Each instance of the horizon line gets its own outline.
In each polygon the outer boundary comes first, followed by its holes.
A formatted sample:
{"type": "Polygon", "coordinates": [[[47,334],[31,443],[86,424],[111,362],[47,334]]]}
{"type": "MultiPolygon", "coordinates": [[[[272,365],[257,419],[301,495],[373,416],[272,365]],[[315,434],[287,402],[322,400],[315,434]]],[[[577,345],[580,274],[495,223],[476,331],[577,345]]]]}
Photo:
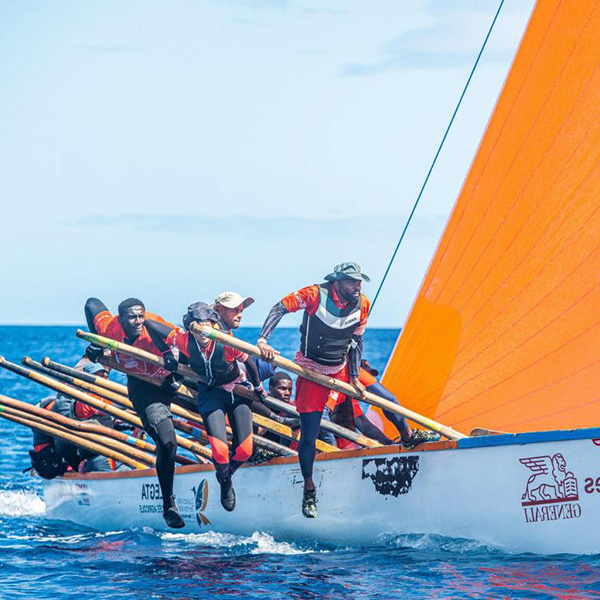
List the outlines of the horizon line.
{"type": "MultiPolygon", "coordinates": [[[[87,330],[87,325],[83,324],[63,323],[0,323],[0,327],[74,327],[87,330]]],[[[377,329],[398,330],[402,328],[397,326],[375,325],[367,328],[369,330],[377,329]]],[[[250,329],[248,328],[261,329],[262,324],[258,325],[243,325],[238,329],[250,329]]],[[[282,326],[277,328],[277,330],[288,329],[293,329],[297,330],[299,326],[282,326]]]]}

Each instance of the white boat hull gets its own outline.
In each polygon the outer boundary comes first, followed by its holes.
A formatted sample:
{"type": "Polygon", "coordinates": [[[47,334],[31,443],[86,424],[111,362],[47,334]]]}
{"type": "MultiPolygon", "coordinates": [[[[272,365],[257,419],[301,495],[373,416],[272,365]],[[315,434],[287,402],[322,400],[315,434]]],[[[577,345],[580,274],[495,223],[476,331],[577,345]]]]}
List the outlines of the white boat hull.
{"type": "MultiPolygon", "coordinates": [[[[435,534],[457,538],[469,538],[517,552],[556,553],[600,553],[600,428],[566,432],[549,432],[473,438],[456,443],[429,444],[431,451],[399,452],[397,447],[341,452],[331,458],[321,456],[315,465],[319,514],[317,520],[304,519],[301,514],[302,479],[296,459],[277,459],[271,463],[242,469],[234,476],[238,507],[229,514],[220,507],[218,485],[211,467],[180,467],[174,482],[179,509],[186,521],[185,533],[213,530],[247,536],[258,530],[278,538],[348,545],[371,545],[401,534],[435,534]]],[[[138,527],[166,530],[158,484],[153,471],[139,471],[121,474],[88,474],[45,482],[45,496],[48,518],[70,521],[104,531],[138,527]]]]}

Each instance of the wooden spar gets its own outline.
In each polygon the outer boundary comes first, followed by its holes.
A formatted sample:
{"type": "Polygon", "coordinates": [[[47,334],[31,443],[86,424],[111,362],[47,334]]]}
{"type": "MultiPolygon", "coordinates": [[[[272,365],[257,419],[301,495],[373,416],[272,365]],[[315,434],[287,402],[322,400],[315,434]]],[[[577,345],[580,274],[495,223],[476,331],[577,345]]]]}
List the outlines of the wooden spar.
{"type": "MultiPolygon", "coordinates": [[[[367,448],[375,448],[382,445],[367,437],[355,433],[346,428],[324,420],[320,425],[324,429],[367,448]]],[[[272,431],[290,440],[299,441],[300,433],[283,424],[277,423],[271,419],[254,413],[254,423],[272,431]]],[[[292,406],[267,395],[267,401],[291,415],[298,417],[298,411],[292,406]]],[[[192,401],[196,404],[197,393],[182,384],[175,394],[177,397],[192,401]]],[[[100,363],[110,369],[128,373],[117,361],[106,357],[100,358],[100,363]]],[[[253,391],[238,384],[233,392],[252,401],[256,397],[253,391]]],[[[338,452],[339,448],[318,439],[315,446],[319,452],[338,452]]],[[[160,380],[140,375],[135,376],[154,385],[161,385],[160,380]]],[[[121,350],[124,354],[132,348],[131,355],[143,360],[146,358],[137,354],[137,348],[126,346],[127,350],[121,350]]],[[[257,444],[266,447],[262,437],[254,434],[257,439],[257,444]]],[[[197,381],[203,381],[195,372],[194,376],[197,381]]],[[[281,453],[281,449],[267,448],[281,453]]],[[[227,428],[227,433],[231,434],[231,429],[227,428]]],[[[269,440],[265,441],[273,443],[269,440]]]]}
{"type": "Polygon", "coordinates": [[[70,385],[84,390],[89,393],[98,395],[105,399],[118,403],[131,409],[132,405],[127,396],[114,392],[110,390],[74,377],[72,376],[57,372],[26,356],[22,360],[23,364],[41,373],[70,385]]]}
{"type": "MultiPolygon", "coordinates": [[[[45,373],[54,378],[67,384],[82,388],[101,399],[116,403],[128,410],[134,414],[133,405],[128,397],[80,380],[60,372],[56,372],[25,356],[21,362],[42,373],[45,373]]],[[[191,429],[187,424],[183,424],[180,420],[174,418],[173,423],[175,428],[185,433],[191,433],[191,429]]],[[[198,437],[203,442],[207,442],[208,438],[200,428],[192,428],[194,433],[192,437],[198,437]]],[[[176,455],[176,460],[182,464],[189,464],[189,459],[180,455],[176,455]]]]}
{"type": "MultiPolygon", "coordinates": [[[[135,437],[120,431],[106,427],[100,424],[72,419],[57,413],[50,413],[56,416],[56,421],[66,426],[87,432],[100,434],[134,446],[152,454],[156,454],[156,446],[152,443],[135,437]]],[[[49,411],[47,411],[31,404],[7,397],[0,394],[0,400],[6,404],[18,409],[26,411],[41,417],[46,417],[49,411]]],[[[174,460],[178,463],[184,465],[194,464],[194,461],[184,456],[177,454],[174,460]]],[[[33,369],[39,364],[34,361],[30,361],[33,369]]]]}
{"type": "Polygon", "coordinates": [[[76,378],[76,377],[52,370],[27,356],[24,356],[21,363],[39,372],[54,378],[67,384],[84,390],[89,393],[99,395],[107,399],[122,404],[125,400],[127,404],[128,397],[97,385],[93,383],[89,383],[84,380],[76,378]]]}
{"type": "MultiPolygon", "coordinates": [[[[287,447],[262,437],[254,434],[254,439],[258,445],[276,453],[286,456],[296,456],[297,452],[287,447]]],[[[199,424],[203,423],[202,418],[198,413],[176,403],[176,399],[171,406],[173,414],[199,424]]],[[[191,400],[195,402],[195,392],[182,385],[175,394],[187,400],[191,400]]],[[[121,370],[126,373],[122,366],[112,360],[105,357],[100,361],[111,369],[121,370]]],[[[153,385],[160,386],[162,382],[157,379],[140,375],[134,375],[138,378],[153,385]]],[[[202,431],[203,436],[207,439],[206,433],[196,427],[192,427],[195,432],[202,431]]],[[[229,435],[232,435],[232,429],[227,425],[226,430],[229,435]]],[[[269,421],[282,428],[285,426],[269,421]]],[[[260,417],[258,414],[254,416],[260,417]]],[[[257,422],[261,421],[258,418],[257,422]]],[[[286,427],[287,430],[291,430],[286,427]]]]}
{"type": "MultiPolygon", "coordinates": [[[[66,395],[105,412],[143,429],[142,421],[137,416],[74,388],[8,361],[4,357],[0,356],[0,366],[20,375],[33,380],[49,388],[60,392],[66,395]]],[[[206,458],[210,459],[213,453],[207,448],[198,443],[181,436],[176,436],[177,441],[180,446],[194,453],[202,462],[206,458]]]]}
{"type": "MultiPolygon", "coordinates": [[[[156,454],[155,445],[127,434],[96,423],[91,423],[84,421],[79,421],[25,402],[0,394],[0,402],[15,409],[26,412],[38,417],[53,420],[59,424],[72,429],[76,429],[84,433],[90,433],[104,436],[130,445],[140,449],[146,453],[156,454]]],[[[149,461],[153,457],[147,456],[146,461],[149,461]]]]}
{"type": "Polygon", "coordinates": [[[131,458],[117,451],[108,448],[101,444],[84,439],[78,435],[61,431],[52,426],[40,423],[35,423],[30,419],[24,416],[20,417],[7,413],[8,407],[5,407],[0,404],[0,417],[24,425],[42,432],[54,437],[59,438],[95,453],[103,455],[123,463],[135,469],[149,469],[147,465],[131,458]]]}
{"type": "MultiPolygon", "coordinates": [[[[338,436],[346,439],[366,448],[371,448],[380,447],[383,445],[378,442],[361,434],[358,434],[346,428],[329,421],[321,420],[321,428],[338,436]]],[[[299,417],[298,411],[290,404],[272,397],[268,396],[265,402],[272,408],[284,412],[293,417],[299,417]]]]}
{"type": "Polygon", "coordinates": [[[127,387],[114,381],[88,373],[76,369],[54,361],[47,357],[42,358],[42,365],[47,368],[78,379],[94,384],[125,396],[128,395],[127,387]]]}
{"type": "MultiPolygon", "coordinates": [[[[415,422],[450,439],[459,439],[467,437],[451,428],[380,397],[367,391],[363,396],[350,384],[300,366],[294,362],[281,356],[275,356],[272,363],[299,376],[344,394],[364,401],[370,404],[406,417],[415,422]]],[[[211,339],[257,357],[262,356],[258,347],[233,337],[213,328],[192,323],[190,329],[199,333],[211,339]]]]}
{"type": "MultiPolygon", "coordinates": [[[[77,333],[77,337],[112,351],[121,353],[138,358],[143,361],[160,367],[164,366],[163,359],[149,352],[93,333],[88,333],[79,329],[77,333]]],[[[320,426],[326,430],[366,448],[376,448],[381,444],[362,435],[357,434],[344,427],[323,421],[320,426]]],[[[260,415],[253,413],[252,419],[255,424],[296,442],[300,439],[300,433],[286,426],[260,415]]],[[[176,368],[179,374],[195,381],[205,381],[190,367],[181,364],[176,368]]],[[[236,385],[234,392],[239,395],[250,400],[256,400],[256,395],[252,391],[240,385],[236,385]]],[[[317,439],[316,445],[318,452],[338,452],[339,448],[317,439]]],[[[104,366],[127,373],[119,364],[112,360],[107,360],[105,356],[100,361],[104,366]]],[[[176,394],[195,399],[195,393],[182,385],[176,394]]],[[[261,436],[254,434],[257,445],[268,447],[261,436]]],[[[139,377],[145,381],[156,384],[156,379],[139,377]]]]}
{"type": "MultiPolygon", "coordinates": [[[[253,416],[253,422],[259,426],[263,427],[277,433],[286,438],[295,441],[299,441],[300,437],[300,432],[292,429],[285,425],[274,422],[273,420],[261,415],[254,413],[253,416]]],[[[340,449],[332,445],[321,440],[316,440],[316,449],[320,452],[338,452],[340,449]]]]}
{"type": "Polygon", "coordinates": [[[16,416],[29,419],[33,423],[39,423],[54,427],[58,431],[79,435],[83,439],[108,447],[144,464],[146,468],[154,468],[155,464],[155,457],[124,442],[104,436],[102,433],[95,433],[75,428],[68,423],[62,422],[55,418],[57,414],[50,411],[45,411],[45,415],[36,415],[28,411],[19,409],[9,405],[8,403],[2,400],[0,404],[4,404],[4,412],[16,416]]]}
{"type": "MultiPolygon", "coordinates": [[[[135,357],[147,363],[164,368],[164,362],[162,358],[151,353],[135,347],[100,335],[82,331],[77,329],[76,336],[93,344],[112,351],[125,354],[129,356],[135,357]]],[[[193,380],[201,381],[201,379],[190,366],[179,364],[177,371],[180,374],[193,380]]]]}
{"type": "MultiPolygon", "coordinates": [[[[165,365],[162,358],[138,348],[97,335],[77,330],[76,336],[102,347],[138,358],[147,363],[162,367],[165,365]]],[[[265,417],[253,413],[252,418],[254,423],[273,432],[293,440],[299,439],[299,434],[288,427],[265,417]]],[[[257,445],[285,455],[296,454],[296,452],[278,444],[279,450],[274,445],[275,443],[253,433],[253,438],[257,445]]],[[[178,373],[196,381],[204,382],[189,366],[178,364],[178,373]]],[[[318,439],[317,449],[321,451],[339,451],[339,449],[318,439]]],[[[244,389],[242,396],[257,401],[256,395],[250,390],[245,389],[237,385],[235,392],[244,389]]],[[[144,380],[152,382],[151,378],[144,380]]],[[[227,433],[231,433],[230,428],[227,433]]]]}
{"type": "MultiPolygon", "coordinates": [[[[82,388],[88,392],[102,397],[126,407],[127,408],[134,408],[130,401],[127,397],[112,391],[61,373],[55,373],[50,369],[28,357],[23,357],[23,363],[37,370],[48,374],[71,385],[82,388]]],[[[171,410],[174,415],[199,423],[198,424],[202,423],[201,416],[197,413],[185,409],[175,404],[171,404],[171,410]]],[[[176,428],[195,437],[201,437],[202,441],[208,441],[208,438],[200,428],[180,423],[182,422],[174,418],[173,423],[176,428]],[[202,436],[197,435],[202,432],[202,436]]],[[[261,438],[259,443],[270,450],[283,455],[294,455],[297,453],[275,442],[261,438]]],[[[150,377],[143,380],[160,385],[160,383],[150,377]]],[[[111,368],[121,369],[120,365],[111,363],[108,367],[111,368]]],[[[282,428],[285,426],[274,423],[282,428]]],[[[227,432],[232,433],[229,427],[227,432]]],[[[283,436],[285,432],[279,431],[283,436]]],[[[332,449],[333,446],[326,445],[332,449]]]]}

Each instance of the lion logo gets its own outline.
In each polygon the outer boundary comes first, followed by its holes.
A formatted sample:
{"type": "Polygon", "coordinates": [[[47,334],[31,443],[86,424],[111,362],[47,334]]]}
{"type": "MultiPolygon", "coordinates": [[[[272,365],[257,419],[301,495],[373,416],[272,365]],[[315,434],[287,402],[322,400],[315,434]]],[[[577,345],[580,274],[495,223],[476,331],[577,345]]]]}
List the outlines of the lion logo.
{"type": "Polygon", "coordinates": [[[578,493],[577,482],[572,472],[567,471],[566,460],[562,454],[558,453],[551,456],[542,456],[518,459],[534,473],[528,478],[525,492],[522,496],[523,504],[533,504],[578,499],[578,493]]]}

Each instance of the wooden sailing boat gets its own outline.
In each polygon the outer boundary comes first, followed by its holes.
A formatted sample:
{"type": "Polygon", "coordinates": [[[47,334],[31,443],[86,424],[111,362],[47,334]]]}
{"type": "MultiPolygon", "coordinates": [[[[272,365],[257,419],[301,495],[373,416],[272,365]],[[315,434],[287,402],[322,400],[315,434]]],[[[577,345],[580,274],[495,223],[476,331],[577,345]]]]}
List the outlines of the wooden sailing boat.
{"type": "MultiPolygon", "coordinates": [[[[306,520],[300,515],[301,478],[296,458],[280,458],[260,466],[244,468],[236,477],[238,507],[233,514],[222,511],[210,466],[180,466],[175,491],[189,532],[215,530],[243,534],[266,530],[280,538],[303,538],[340,544],[366,544],[404,533],[433,534],[475,539],[518,551],[591,553],[600,551],[597,527],[600,517],[600,428],[594,428],[600,419],[600,108],[600,2],[589,0],[547,0],[539,1],[445,233],[385,373],[384,383],[410,408],[467,432],[474,426],[524,433],[473,438],[427,445],[427,451],[405,453],[394,446],[322,455],[315,468],[321,502],[318,520],[306,520]]],[[[49,481],[44,488],[49,516],[104,529],[147,525],[164,530],[158,486],[151,470],[119,474],[93,474],[49,481]]]]}

